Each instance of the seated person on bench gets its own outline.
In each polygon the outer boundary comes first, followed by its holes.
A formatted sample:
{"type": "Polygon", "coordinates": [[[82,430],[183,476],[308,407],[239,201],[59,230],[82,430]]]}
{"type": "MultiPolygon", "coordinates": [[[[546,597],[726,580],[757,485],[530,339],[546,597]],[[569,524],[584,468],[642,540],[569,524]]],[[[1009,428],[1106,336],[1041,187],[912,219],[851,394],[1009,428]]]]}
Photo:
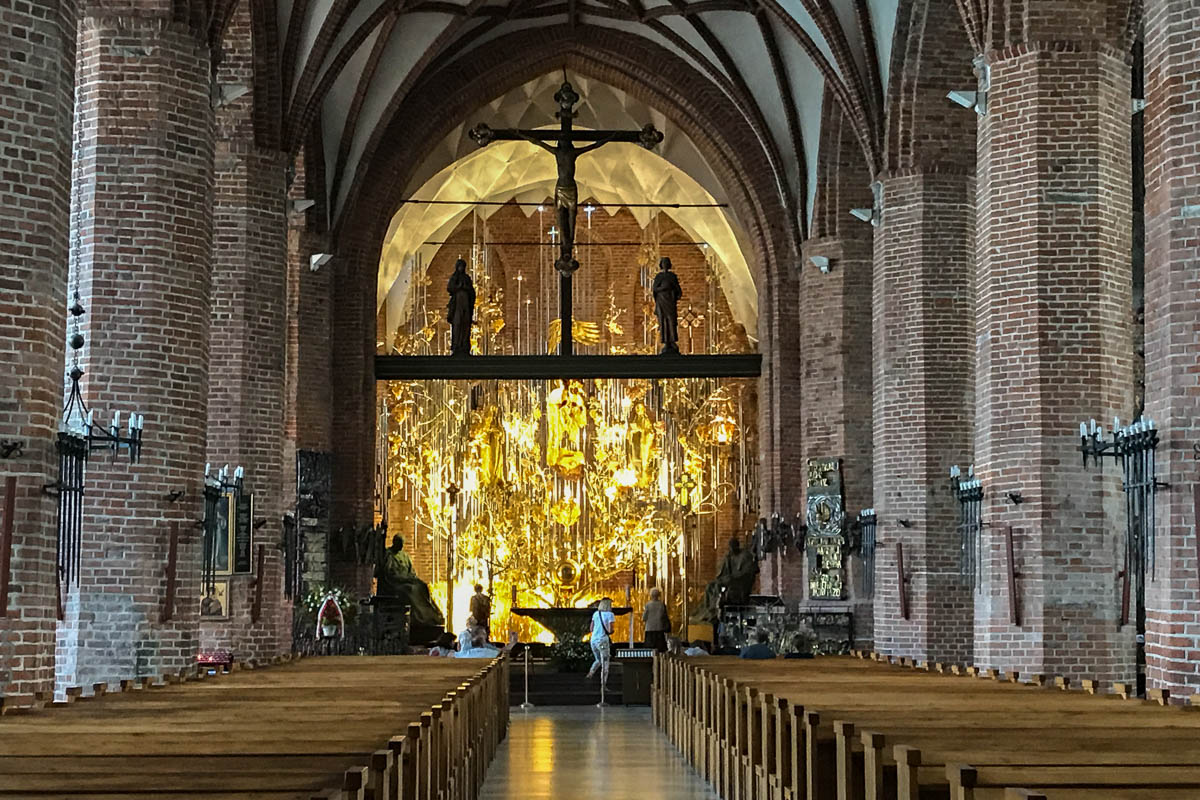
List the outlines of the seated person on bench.
{"type": "Polygon", "coordinates": [[[765,630],[759,629],[755,631],[755,644],[749,645],[743,648],[740,653],[740,658],[756,660],[776,659],[776,654],[768,643],[768,635],[765,630]]]}
{"type": "Polygon", "coordinates": [[[470,648],[465,650],[461,650],[455,654],[455,658],[495,658],[500,655],[500,651],[490,646],[487,641],[484,633],[480,632],[473,640],[470,648]]]}

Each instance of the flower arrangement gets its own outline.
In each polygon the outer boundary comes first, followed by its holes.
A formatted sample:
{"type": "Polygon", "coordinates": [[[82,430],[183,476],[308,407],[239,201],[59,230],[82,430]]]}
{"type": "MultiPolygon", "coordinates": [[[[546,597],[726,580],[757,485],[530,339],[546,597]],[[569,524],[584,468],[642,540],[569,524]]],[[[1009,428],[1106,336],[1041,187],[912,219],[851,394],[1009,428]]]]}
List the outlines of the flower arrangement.
{"type": "Polygon", "coordinates": [[[354,596],[340,587],[332,586],[316,585],[303,597],[302,606],[312,624],[327,625],[347,625],[352,624],[357,614],[358,604],[354,596]],[[332,597],[333,603],[327,603],[332,597]]]}

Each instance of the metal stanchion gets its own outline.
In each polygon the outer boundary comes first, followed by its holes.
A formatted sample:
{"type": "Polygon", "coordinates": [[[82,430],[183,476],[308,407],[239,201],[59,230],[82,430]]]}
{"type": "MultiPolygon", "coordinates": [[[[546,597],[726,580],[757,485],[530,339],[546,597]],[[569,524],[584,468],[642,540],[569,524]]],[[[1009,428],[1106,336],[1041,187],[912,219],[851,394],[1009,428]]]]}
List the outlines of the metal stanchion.
{"type": "MultiPolygon", "coordinates": [[[[606,686],[609,670],[607,665],[602,662],[600,672],[600,701],[596,707],[603,708],[608,706],[605,698],[606,694],[606,686]]],[[[611,662],[611,650],[610,650],[609,658],[611,662]]]]}
{"type": "Polygon", "coordinates": [[[524,702],[519,706],[523,709],[530,709],[534,707],[529,701],[529,679],[530,651],[527,645],[524,652],[524,702]]]}

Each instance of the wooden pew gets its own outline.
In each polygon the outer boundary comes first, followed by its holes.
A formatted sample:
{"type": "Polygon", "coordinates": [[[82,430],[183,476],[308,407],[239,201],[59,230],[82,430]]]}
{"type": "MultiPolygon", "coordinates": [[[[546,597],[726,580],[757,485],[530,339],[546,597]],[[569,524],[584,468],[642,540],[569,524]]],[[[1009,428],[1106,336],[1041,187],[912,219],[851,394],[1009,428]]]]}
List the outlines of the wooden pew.
{"type": "Polygon", "coordinates": [[[331,657],[249,671],[235,671],[216,680],[182,680],[151,691],[130,686],[124,694],[100,694],[95,702],[71,704],[0,718],[0,798],[61,796],[89,800],[151,790],[154,797],[247,797],[314,797],[330,792],[341,800],[472,800],[508,725],[508,663],[458,659],[331,657]],[[412,723],[441,706],[437,738],[415,736],[412,723]],[[432,764],[435,769],[422,780],[413,767],[432,764]]]}
{"type": "MultiPolygon", "coordinates": [[[[1049,791],[1053,798],[1065,792],[1099,791],[1095,796],[1138,799],[1150,788],[1163,800],[1200,796],[1197,771],[1177,768],[1200,762],[1200,719],[1179,709],[1092,696],[1098,685],[1085,682],[1081,692],[1060,680],[1058,692],[1041,689],[1044,679],[1031,685],[1002,682],[999,672],[963,668],[949,674],[923,671],[911,660],[902,667],[849,658],[810,661],[741,662],[730,659],[686,659],[662,657],[656,673],[669,679],[656,684],[660,707],[685,707],[669,695],[688,683],[737,686],[733,725],[720,714],[730,695],[694,713],[693,728],[701,718],[715,719],[715,730],[708,734],[726,765],[739,759],[755,773],[753,780],[723,775],[715,782],[711,768],[702,771],[723,798],[794,798],[852,800],[887,797],[921,799],[951,797],[975,800],[1002,797],[1007,790],[1049,791]],[[773,735],[799,757],[766,759],[760,743],[767,733],[747,737],[737,713],[764,724],[766,711],[748,708],[754,695],[774,698],[773,735]],[[1110,776],[1130,769],[1139,771],[1140,787],[1110,776]]],[[[673,726],[685,725],[676,715],[673,726]]]]}

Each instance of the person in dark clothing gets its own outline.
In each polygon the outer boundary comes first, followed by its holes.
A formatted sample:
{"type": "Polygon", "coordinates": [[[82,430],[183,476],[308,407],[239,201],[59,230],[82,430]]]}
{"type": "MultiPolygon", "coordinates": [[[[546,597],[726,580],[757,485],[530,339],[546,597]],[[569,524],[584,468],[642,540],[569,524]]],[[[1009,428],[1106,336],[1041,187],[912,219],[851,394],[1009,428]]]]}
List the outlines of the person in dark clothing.
{"type": "Polygon", "coordinates": [[[666,607],[661,598],[661,591],[657,588],[653,588],[650,593],[650,600],[644,608],[643,616],[646,646],[654,648],[657,652],[667,652],[667,635],[671,629],[670,621],[666,607]]]}
{"type": "Polygon", "coordinates": [[[768,633],[764,630],[760,629],[755,631],[755,644],[750,645],[742,649],[740,653],[740,658],[756,660],[764,660],[776,658],[776,654],[768,643],[768,633]]]}

